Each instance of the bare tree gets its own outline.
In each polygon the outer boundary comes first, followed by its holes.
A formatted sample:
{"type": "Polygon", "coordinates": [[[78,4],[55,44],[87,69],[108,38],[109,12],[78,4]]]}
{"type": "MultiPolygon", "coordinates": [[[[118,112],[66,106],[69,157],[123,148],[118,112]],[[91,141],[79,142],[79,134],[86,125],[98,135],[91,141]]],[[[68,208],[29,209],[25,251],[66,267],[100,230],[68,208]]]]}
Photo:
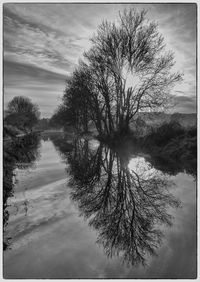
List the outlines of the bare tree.
{"type": "Polygon", "coordinates": [[[125,10],[119,14],[118,23],[103,22],[99,27],[95,36],[91,39],[92,45],[89,51],[84,53],[84,60],[80,61],[79,65],[68,81],[63,99],[63,104],[70,115],[62,115],[67,119],[72,121],[79,130],[88,131],[88,122],[93,121],[100,135],[112,136],[116,133],[124,133],[128,132],[130,123],[140,111],[151,111],[163,109],[168,103],[170,99],[170,92],[175,83],[181,80],[182,76],[178,73],[171,72],[175,63],[173,53],[165,51],[164,38],[159,34],[157,26],[154,22],[149,22],[146,18],[146,11],[138,12],[132,8],[129,11],[125,10]]]}
{"type": "Polygon", "coordinates": [[[170,95],[171,87],[177,82],[181,80],[181,75],[178,73],[172,73],[171,70],[174,64],[174,57],[172,53],[164,51],[164,39],[158,32],[156,23],[146,21],[146,11],[137,12],[133,8],[120,14],[118,24],[112,23],[105,21],[99,27],[96,35],[91,39],[92,43],[92,47],[85,55],[88,66],[91,71],[93,83],[95,87],[93,89],[105,105],[105,109],[103,115],[108,122],[109,132],[116,131],[127,130],[130,122],[137,113],[149,109],[153,110],[164,107],[170,95]]]}

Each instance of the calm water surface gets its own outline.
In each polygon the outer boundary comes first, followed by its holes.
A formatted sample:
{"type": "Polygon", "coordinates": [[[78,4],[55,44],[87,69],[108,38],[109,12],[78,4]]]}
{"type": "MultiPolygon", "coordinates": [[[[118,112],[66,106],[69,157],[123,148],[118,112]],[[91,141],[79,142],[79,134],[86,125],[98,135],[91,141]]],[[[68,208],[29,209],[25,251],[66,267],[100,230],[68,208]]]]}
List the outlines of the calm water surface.
{"type": "Polygon", "coordinates": [[[8,168],[15,173],[13,196],[7,195],[5,230],[6,249],[4,253],[4,278],[192,278],[196,277],[196,183],[193,176],[183,172],[170,175],[154,168],[145,154],[139,153],[117,154],[95,140],[78,139],[73,141],[57,135],[48,137],[38,138],[36,144],[24,143],[27,149],[28,161],[25,156],[16,157],[14,161],[8,168]]]}

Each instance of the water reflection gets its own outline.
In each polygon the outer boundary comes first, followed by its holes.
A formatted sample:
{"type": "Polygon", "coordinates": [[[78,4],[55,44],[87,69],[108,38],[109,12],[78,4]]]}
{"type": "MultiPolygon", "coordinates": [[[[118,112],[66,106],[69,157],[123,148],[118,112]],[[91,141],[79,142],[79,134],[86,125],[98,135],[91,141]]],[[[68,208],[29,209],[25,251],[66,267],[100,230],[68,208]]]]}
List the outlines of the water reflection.
{"type": "MultiPolygon", "coordinates": [[[[3,166],[3,230],[5,231],[8,221],[9,217],[8,204],[8,198],[13,196],[14,185],[16,181],[15,176],[15,169],[26,169],[32,166],[36,160],[39,156],[39,152],[38,150],[40,143],[40,137],[35,134],[30,134],[19,138],[17,138],[4,142],[3,166]]],[[[4,236],[4,240],[3,244],[4,250],[8,248],[9,244],[10,238],[4,236]]],[[[24,206],[26,212],[27,206],[28,204],[25,199],[24,206]]]]}
{"type": "MultiPolygon", "coordinates": [[[[148,159],[152,166],[154,166],[156,169],[161,170],[165,173],[172,175],[176,175],[181,172],[183,172],[189,175],[190,175],[194,176],[193,177],[195,181],[197,177],[197,154],[192,152],[188,151],[190,150],[184,152],[183,156],[184,156],[180,161],[175,154],[173,157],[166,155],[166,157],[165,158],[160,156],[151,155],[148,159]]],[[[180,152],[177,153],[180,155],[180,152]]]]}
{"type": "Polygon", "coordinates": [[[70,165],[68,171],[71,176],[70,184],[72,189],[71,194],[72,199],[77,202],[82,215],[89,220],[89,225],[98,231],[97,243],[102,245],[108,257],[118,255],[123,261],[130,265],[145,264],[148,256],[156,254],[156,250],[160,245],[164,235],[162,231],[162,224],[172,225],[172,218],[168,211],[168,207],[178,207],[181,203],[166,189],[172,184],[162,172],[152,168],[150,164],[141,157],[137,157],[130,159],[130,155],[127,153],[120,154],[110,149],[101,143],[94,143],[90,140],[76,139],[73,144],[73,151],[69,151],[67,147],[61,146],[57,142],[57,147],[70,165]]]}

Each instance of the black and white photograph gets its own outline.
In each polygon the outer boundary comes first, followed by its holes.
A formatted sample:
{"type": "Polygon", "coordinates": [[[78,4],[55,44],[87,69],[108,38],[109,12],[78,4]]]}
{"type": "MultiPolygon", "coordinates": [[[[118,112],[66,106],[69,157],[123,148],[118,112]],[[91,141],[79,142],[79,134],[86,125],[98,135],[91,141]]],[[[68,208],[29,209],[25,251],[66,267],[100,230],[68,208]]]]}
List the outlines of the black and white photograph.
{"type": "Polygon", "coordinates": [[[198,279],[197,219],[197,94],[198,4],[194,2],[122,2],[100,2],[2,1],[2,175],[2,275],[4,279],[191,279],[198,279]]]}

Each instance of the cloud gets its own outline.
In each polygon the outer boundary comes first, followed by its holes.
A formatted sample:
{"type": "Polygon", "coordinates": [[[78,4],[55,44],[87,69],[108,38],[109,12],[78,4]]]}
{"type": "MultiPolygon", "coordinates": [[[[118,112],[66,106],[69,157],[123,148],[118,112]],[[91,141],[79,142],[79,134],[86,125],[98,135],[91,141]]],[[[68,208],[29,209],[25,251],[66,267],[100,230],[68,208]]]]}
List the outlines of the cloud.
{"type": "Polygon", "coordinates": [[[22,64],[14,62],[4,61],[4,102],[6,107],[7,103],[15,96],[28,96],[33,102],[38,104],[42,113],[43,117],[50,117],[54,111],[57,105],[61,102],[61,98],[63,94],[65,88],[65,84],[68,77],[39,68],[25,64],[22,64]]]}
{"type": "Polygon", "coordinates": [[[174,100],[175,106],[173,110],[173,112],[188,113],[196,113],[197,109],[196,108],[196,96],[188,97],[190,96],[174,96],[174,100]]]}
{"type": "Polygon", "coordinates": [[[18,21],[7,16],[5,16],[4,19],[5,30],[4,37],[5,48],[4,57],[7,60],[32,64],[32,65],[39,66],[45,69],[49,69],[58,73],[69,74],[72,70],[77,61],[72,58],[76,55],[76,50],[79,50],[79,46],[71,42],[70,44],[60,36],[58,39],[56,33],[47,33],[43,32],[40,28],[34,28],[28,24],[22,24],[18,21]]]}
{"type": "Polygon", "coordinates": [[[176,71],[178,71],[184,74],[184,79],[182,85],[178,85],[175,90],[180,89],[185,90],[192,95],[196,95],[196,30],[197,26],[196,9],[196,4],[182,4],[155,4],[152,11],[150,11],[152,17],[158,22],[160,31],[164,36],[167,48],[168,49],[173,51],[176,63],[174,69],[176,71]]]}

